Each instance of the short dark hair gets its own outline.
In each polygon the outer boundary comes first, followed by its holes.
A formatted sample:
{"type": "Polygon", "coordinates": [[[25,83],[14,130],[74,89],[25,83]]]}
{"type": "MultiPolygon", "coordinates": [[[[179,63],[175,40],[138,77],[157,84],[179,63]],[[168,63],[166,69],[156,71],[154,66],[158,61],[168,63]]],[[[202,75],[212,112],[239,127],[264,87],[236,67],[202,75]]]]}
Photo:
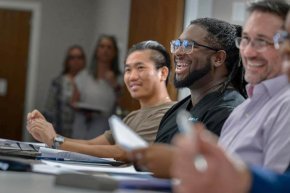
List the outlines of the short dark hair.
{"type": "Polygon", "coordinates": [[[254,11],[258,11],[262,12],[269,13],[279,16],[282,20],[286,20],[286,17],[288,12],[290,8],[290,5],[284,0],[262,0],[264,1],[260,1],[252,3],[248,6],[247,10],[249,13],[250,14],[254,12],[254,11]]]}
{"type": "Polygon", "coordinates": [[[170,74],[171,66],[171,61],[169,53],[167,52],[165,47],[163,45],[156,41],[150,40],[146,40],[148,41],[143,41],[136,44],[132,46],[129,50],[125,59],[126,60],[130,54],[131,54],[136,51],[150,50],[154,51],[150,58],[153,62],[154,61],[156,69],[162,68],[164,66],[168,68],[168,73],[169,71],[166,81],[166,83],[167,85],[170,74]]]}
{"type": "Polygon", "coordinates": [[[242,29],[241,25],[234,25],[224,21],[218,19],[212,18],[200,18],[195,20],[191,21],[190,25],[194,24],[200,26],[208,32],[208,36],[204,40],[211,46],[218,50],[223,50],[226,52],[227,56],[225,60],[225,64],[229,74],[222,91],[223,92],[227,86],[231,83],[242,95],[246,97],[245,85],[246,83],[244,79],[244,71],[243,67],[241,63],[241,59],[239,51],[235,44],[236,37],[241,37],[242,29]]]}

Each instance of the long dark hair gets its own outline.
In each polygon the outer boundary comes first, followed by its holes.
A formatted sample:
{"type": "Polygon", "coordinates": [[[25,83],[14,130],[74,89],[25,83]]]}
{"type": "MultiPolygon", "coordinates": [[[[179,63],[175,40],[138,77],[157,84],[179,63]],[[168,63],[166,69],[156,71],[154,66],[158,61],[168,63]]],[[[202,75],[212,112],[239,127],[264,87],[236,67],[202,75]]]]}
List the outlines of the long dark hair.
{"type": "Polygon", "coordinates": [[[97,41],[97,42],[93,55],[89,70],[90,74],[91,74],[97,79],[97,64],[96,52],[100,44],[103,39],[109,39],[113,44],[114,49],[116,54],[115,55],[110,66],[110,70],[117,76],[120,74],[119,63],[119,52],[116,39],[114,36],[108,35],[101,35],[97,41]]]}
{"type": "Polygon", "coordinates": [[[212,18],[202,18],[191,21],[190,25],[195,24],[200,26],[205,29],[208,33],[206,40],[211,46],[217,49],[226,51],[227,56],[225,62],[226,67],[229,73],[221,91],[223,93],[230,84],[245,97],[247,96],[245,89],[246,82],[244,78],[244,70],[241,59],[239,51],[235,44],[235,40],[237,37],[241,37],[242,27],[238,25],[233,25],[224,21],[212,18]]]}
{"type": "Polygon", "coordinates": [[[63,69],[61,74],[63,75],[68,73],[70,69],[69,70],[70,66],[69,68],[70,53],[72,50],[77,49],[81,52],[81,56],[83,57],[84,63],[85,65],[86,63],[86,57],[85,53],[83,49],[80,45],[73,45],[69,47],[66,53],[66,54],[63,64],[63,69]]]}

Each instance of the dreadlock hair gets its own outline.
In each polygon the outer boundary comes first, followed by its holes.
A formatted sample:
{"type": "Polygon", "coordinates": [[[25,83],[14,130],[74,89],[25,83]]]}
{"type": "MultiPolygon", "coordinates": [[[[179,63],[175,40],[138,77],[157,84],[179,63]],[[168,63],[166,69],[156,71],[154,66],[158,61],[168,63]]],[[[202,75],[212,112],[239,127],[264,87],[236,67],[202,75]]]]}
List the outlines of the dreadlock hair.
{"type": "Polygon", "coordinates": [[[223,93],[229,85],[232,85],[239,93],[245,97],[247,96],[246,94],[245,87],[246,83],[244,79],[244,71],[239,51],[235,44],[235,40],[237,37],[241,37],[242,27],[238,25],[233,25],[224,21],[218,19],[210,18],[202,18],[191,21],[190,25],[198,25],[203,28],[208,32],[208,36],[205,39],[209,44],[212,47],[218,50],[223,50],[226,52],[227,56],[225,60],[225,64],[227,69],[229,73],[227,78],[224,83],[223,87],[221,89],[221,93],[223,93]]]}
{"type": "Polygon", "coordinates": [[[253,13],[254,11],[258,11],[266,13],[270,13],[279,16],[282,20],[286,20],[287,14],[290,8],[290,5],[284,0],[262,0],[264,1],[260,1],[249,4],[247,10],[249,14],[253,13]]]}
{"type": "Polygon", "coordinates": [[[137,51],[150,50],[154,51],[153,52],[150,57],[150,59],[154,62],[156,69],[159,69],[163,67],[164,66],[168,68],[168,75],[166,79],[166,85],[168,82],[168,80],[170,76],[171,65],[171,61],[169,53],[167,52],[165,47],[163,45],[156,41],[150,40],[146,40],[148,41],[143,41],[136,44],[132,46],[129,50],[125,59],[126,61],[128,57],[128,56],[134,52],[137,51]]]}

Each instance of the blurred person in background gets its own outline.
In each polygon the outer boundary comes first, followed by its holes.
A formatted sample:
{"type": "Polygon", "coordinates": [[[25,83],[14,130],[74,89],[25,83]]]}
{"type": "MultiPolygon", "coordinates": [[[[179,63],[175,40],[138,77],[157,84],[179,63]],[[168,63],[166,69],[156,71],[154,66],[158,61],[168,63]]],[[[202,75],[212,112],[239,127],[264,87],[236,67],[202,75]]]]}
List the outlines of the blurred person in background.
{"type": "Polygon", "coordinates": [[[121,88],[118,77],[120,76],[118,50],[117,43],[115,37],[107,35],[102,35],[98,40],[93,56],[91,64],[89,68],[81,72],[76,78],[76,85],[77,87],[74,99],[74,104],[77,110],[73,127],[73,138],[84,139],[89,139],[101,135],[104,131],[109,129],[109,125],[107,120],[110,115],[113,114],[117,103],[117,98],[121,88]]]}
{"type": "Polygon", "coordinates": [[[72,137],[72,126],[74,119],[75,111],[72,106],[72,101],[73,95],[75,88],[75,78],[78,73],[85,67],[86,63],[86,59],[85,54],[82,47],[78,45],[72,45],[67,51],[64,62],[62,73],[52,81],[48,94],[48,95],[43,113],[47,120],[51,122],[55,127],[57,132],[64,136],[68,137],[72,137]]]}

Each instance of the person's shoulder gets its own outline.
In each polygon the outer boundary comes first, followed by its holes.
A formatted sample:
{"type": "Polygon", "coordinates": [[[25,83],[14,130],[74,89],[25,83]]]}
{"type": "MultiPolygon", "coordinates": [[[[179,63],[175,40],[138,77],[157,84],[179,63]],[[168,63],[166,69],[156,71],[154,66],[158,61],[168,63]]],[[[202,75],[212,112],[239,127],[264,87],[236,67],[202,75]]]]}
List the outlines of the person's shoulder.
{"type": "Polygon", "coordinates": [[[191,99],[191,95],[190,95],[186,97],[180,101],[176,102],[167,108],[166,107],[166,111],[162,119],[162,123],[165,119],[172,117],[172,116],[174,117],[176,113],[177,113],[179,109],[186,109],[186,106],[191,99]]]}
{"type": "Polygon", "coordinates": [[[78,85],[79,82],[79,84],[87,82],[91,77],[91,75],[87,69],[85,69],[81,71],[76,75],[75,80],[78,85]]]}
{"type": "Polygon", "coordinates": [[[164,104],[153,107],[148,111],[147,111],[146,115],[147,114],[151,117],[157,116],[161,116],[163,117],[168,111],[169,110],[171,109],[174,104],[176,104],[176,102],[167,102],[169,103],[164,103],[164,104]]]}
{"type": "Polygon", "coordinates": [[[53,87],[54,86],[59,86],[63,80],[64,76],[65,75],[59,75],[53,79],[51,83],[53,87]]]}
{"type": "Polygon", "coordinates": [[[228,99],[230,100],[232,99],[244,101],[245,99],[245,97],[235,89],[231,88],[233,89],[229,89],[225,90],[225,91],[223,95],[224,99],[228,99]]]}
{"type": "Polygon", "coordinates": [[[289,100],[290,102],[290,96],[289,98],[290,94],[290,85],[287,85],[285,88],[285,89],[281,95],[280,98],[286,99],[284,100],[288,102],[289,100]]]}
{"type": "Polygon", "coordinates": [[[289,108],[290,106],[290,85],[287,85],[285,88],[278,93],[275,94],[275,96],[271,97],[270,101],[269,99],[269,103],[272,107],[279,108],[289,108]]]}
{"type": "Polygon", "coordinates": [[[134,110],[132,111],[124,117],[124,119],[128,119],[130,117],[134,116],[139,113],[140,113],[141,109],[136,109],[138,110],[134,110]]]}
{"type": "Polygon", "coordinates": [[[83,70],[79,72],[76,76],[76,78],[83,77],[85,77],[90,76],[89,71],[87,69],[83,69],[83,70]]]}
{"type": "Polygon", "coordinates": [[[236,107],[242,103],[246,100],[237,90],[233,89],[227,89],[223,94],[222,98],[221,99],[223,100],[217,101],[221,104],[219,105],[231,107],[235,108],[236,107]]]}
{"type": "Polygon", "coordinates": [[[188,101],[192,100],[191,99],[191,95],[188,95],[188,96],[181,100],[177,102],[175,102],[175,104],[170,108],[173,110],[179,109],[182,105],[183,106],[188,103],[188,101]]]}
{"type": "Polygon", "coordinates": [[[223,120],[223,119],[228,117],[232,112],[232,111],[240,105],[245,101],[245,98],[237,91],[233,89],[228,89],[223,93],[222,93],[221,97],[219,97],[212,101],[212,98],[210,103],[210,101],[209,101],[205,108],[199,109],[204,113],[200,113],[207,116],[205,117],[210,117],[210,119],[219,119],[223,120]]]}
{"type": "Polygon", "coordinates": [[[207,108],[200,109],[202,110],[200,111],[205,113],[203,114],[207,117],[210,117],[210,119],[216,119],[225,120],[233,111],[237,109],[242,105],[245,100],[245,99],[239,92],[234,89],[228,89],[222,94],[223,95],[216,100],[214,100],[211,104],[209,101],[207,108]]]}
{"type": "Polygon", "coordinates": [[[152,109],[159,110],[168,110],[169,109],[177,103],[176,101],[170,101],[172,102],[168,102],[157,106],[152,109]]]}
{"type": "Polygon", "coordinates": [[[171,101],[171,102],[164,103],[156,106],[148,107],[143,109],[139,109],[135,111],[134,111],[129,114],[130,116],[138,114],[143,114],[144,116],[148,116],[150,117],[162,114],[163,116],[176,102],[171,101]]]}

